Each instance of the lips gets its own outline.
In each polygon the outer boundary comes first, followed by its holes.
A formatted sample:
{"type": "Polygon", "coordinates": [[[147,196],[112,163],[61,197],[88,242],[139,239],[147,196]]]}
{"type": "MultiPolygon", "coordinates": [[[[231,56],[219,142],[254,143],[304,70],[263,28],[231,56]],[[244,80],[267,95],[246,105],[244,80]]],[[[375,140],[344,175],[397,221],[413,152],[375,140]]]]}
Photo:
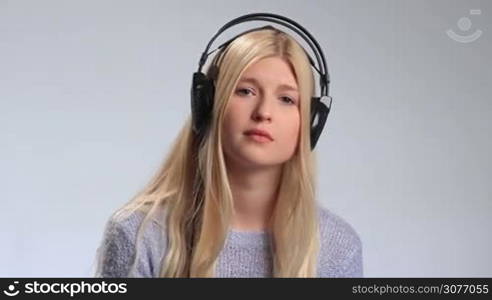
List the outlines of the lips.
{"type": "Polygon", "coordinates": [[[267,138],[272,141],[273,141],[273,139],[270,134],[266,131],[259,129],[250,129],[252,130],[248,130],[244,133],[247,135],[258,135],[263,136],[267,138]]]}

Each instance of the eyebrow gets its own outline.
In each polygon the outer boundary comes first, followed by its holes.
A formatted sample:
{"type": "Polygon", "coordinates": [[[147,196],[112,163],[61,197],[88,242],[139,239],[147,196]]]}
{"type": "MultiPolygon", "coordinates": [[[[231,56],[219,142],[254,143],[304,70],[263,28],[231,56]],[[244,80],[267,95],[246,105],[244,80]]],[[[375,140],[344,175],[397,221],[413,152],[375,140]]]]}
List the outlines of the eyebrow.
{"type": "MultiPolygon", "coordinates": [[[[289,90],[297,92],[298,90],[298,89],[290,85],[286,84],[281,84],[278,86],[278,90],[279,89],[289,90]]],[[[240,79],[240,82],[247,82],[252,83],[258,86],[260,85],[257,79],[249,77],[248,77],[240,79]]]]}

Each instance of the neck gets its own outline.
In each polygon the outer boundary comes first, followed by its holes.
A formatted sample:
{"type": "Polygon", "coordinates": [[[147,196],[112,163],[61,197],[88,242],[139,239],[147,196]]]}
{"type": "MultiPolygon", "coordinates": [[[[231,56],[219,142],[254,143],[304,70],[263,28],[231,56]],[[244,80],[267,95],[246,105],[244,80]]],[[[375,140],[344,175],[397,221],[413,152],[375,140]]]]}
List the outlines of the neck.
{"type": "Polygon", "coordinates": [[[282,165],[251,169],[228,167],[228,175],[234,202],[234,213],[232,223],[233,229],[241,231],[259,231],[266,230],[276,202],[282,169],[282,165]]]}

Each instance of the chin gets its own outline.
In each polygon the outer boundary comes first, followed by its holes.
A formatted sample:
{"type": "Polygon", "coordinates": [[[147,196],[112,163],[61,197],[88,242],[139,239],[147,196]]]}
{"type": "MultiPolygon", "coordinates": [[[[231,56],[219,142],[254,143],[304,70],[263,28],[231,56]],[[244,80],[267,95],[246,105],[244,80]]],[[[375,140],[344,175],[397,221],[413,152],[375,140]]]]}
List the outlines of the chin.
{"type": "Polygon", "coordinates": [[[243,156],[242,160],[247,167],[260,168],[268,168],[275,167],[279,166],[283,164],[283,161],[279,161],[278,158],[265,158],[265,156],[260,157],[255,155],[256,156],[249,155],[247,156],[243,156]]]}

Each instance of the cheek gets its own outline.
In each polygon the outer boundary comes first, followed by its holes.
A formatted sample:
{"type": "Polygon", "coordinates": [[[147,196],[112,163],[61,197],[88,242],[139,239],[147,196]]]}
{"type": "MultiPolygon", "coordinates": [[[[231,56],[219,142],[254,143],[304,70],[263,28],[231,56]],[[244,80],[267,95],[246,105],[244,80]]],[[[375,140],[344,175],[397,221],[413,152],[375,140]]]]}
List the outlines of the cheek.
{"type": "Polygon", "coordinates": [[[245,111],[231,99],[231,101],[228,106],[225,113],[224,118],[222,129],[223,133],[228,136],[230,136],[235,132],[241,127],[240,124],[242,124],[242,118],[244,117],[245,111]]]}
{"type": "Polygon", "coordinates": [[[285,128],[285,133],[284,137],[287,139],[293,141],[291,142],[296,142],[299,135],[300,127],[300,120],[299,115],[300,114],[296,113],[291,116],[290,116],[283,121],[283,124],[288,124],[285,128]]]}
{"type": "Polygon", "coordinates": [[[287,116],[278,124],[285,124],[278,128],[279,135],[278,146],[281,149],[290,153],[294,149],[296,148],[298,143],[300,130],[300,121],[298,115],[293,115],[291,116],[287,116]]]}

